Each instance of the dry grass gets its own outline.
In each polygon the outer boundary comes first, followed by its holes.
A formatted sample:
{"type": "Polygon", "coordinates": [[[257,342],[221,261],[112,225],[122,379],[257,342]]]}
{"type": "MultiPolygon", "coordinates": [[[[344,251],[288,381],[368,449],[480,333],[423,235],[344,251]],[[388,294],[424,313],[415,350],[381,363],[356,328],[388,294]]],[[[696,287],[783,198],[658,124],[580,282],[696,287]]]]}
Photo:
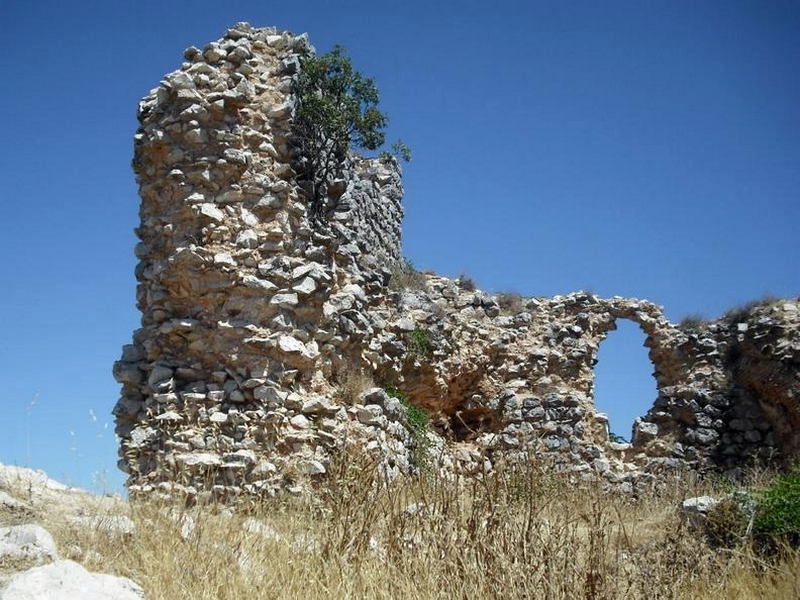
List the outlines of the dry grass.
{"type": "Polygon", "coordinates": [[[338,374],[337,379],[337,385],[333,396],[334,400],[341,404],[351,405],[356,403],[360,394],[376,386],[373,378],[362,370],[347,368],[338,374]]]}
{"type": "Polygon", "coordinates": [[[329,482],[312,497],[290,497],[240,505],[233,511],[213,506],[186,508],[178,504],[138,503],[128,508],[137,530],[128,536],[63,524],[50,524],[65,554],[82,562],[89,568],[129,576],[144,587],[150,600],[274,598],[438,598],[647,599],[800,598],[800,553],[788,552],[779,562],[767,563],[744,550],[715,551],[677,515],[676,506],[683,498],[706,491],[684,481],[637,498],[603,492],[593,483],[578,484],[528,465],[525,469],[502,468],[481,480],[448,481],[428,478],[386,484],[373,474],[373,466],[354,459],[333,466],[329,482]]]}

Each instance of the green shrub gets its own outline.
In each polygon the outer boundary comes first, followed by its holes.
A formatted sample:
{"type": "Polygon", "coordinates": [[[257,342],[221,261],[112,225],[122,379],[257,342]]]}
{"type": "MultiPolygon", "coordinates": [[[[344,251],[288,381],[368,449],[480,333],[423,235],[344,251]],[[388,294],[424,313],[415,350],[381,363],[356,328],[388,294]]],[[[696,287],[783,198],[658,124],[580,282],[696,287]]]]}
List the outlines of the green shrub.
{"type": "Polygon", "coordinates": [[[405,409],[404,425],[409,432],[414,443],[412,455],[414,460],[421,471],[425,471],[430,469],[430,461],[429,457],[430,445],[427,435],[430,429],[430,419],[427,413],[422,409],[411,403],[404,393],[393,387],[390,387],[385,389],[389,396],[398,399],[405,409]]]}
{"type": "MultiPolygon", "coordinates": [[[[318,225],[325,220],[330,182],[341,174],[350,150],[377,150],[383,146],[388,118],[379,109],[379,92],[374,82],[354,69],[342,46],[336,44],[330,53],[317,56],[309,51],[301,56],[299,73],[295,79],[293,89],[297,104],[292,133],[297,158],[294,164],[298,182],[309,199],[311,223],[318,225]]],[[[400,157],[410,161],[410,150],[399,140],[393,146],[393,151],[400,157]]]]}
{"type": "Polygon", "coordinates": [[[728,548],[739,546],[746,540],[752,542],[756,550],[762,553],[771,553],[785,546],[800,548],[800,473],[796,472],[791,474],[778,475],[770,486],[760,491],[750,491],[742,490],[731,493],[709,510],[706,531],[712,545],[728,548]]]}
{"type": "Polygon", "coordinates": [[[761,492],[754,520],[754,533],[763,540],[789,544],[794,547],[800,547],[800,470],[791,474],[779,475],[771,486],[761,492]]]}
{"type": "Polygon", "coordinates": [[[414,355],[422,357],[426,357],[431,355],[433,351],[433,347],[430,336],[429,330],[418,327],[405,335],[405,342],[409,352],[414,355]]]}

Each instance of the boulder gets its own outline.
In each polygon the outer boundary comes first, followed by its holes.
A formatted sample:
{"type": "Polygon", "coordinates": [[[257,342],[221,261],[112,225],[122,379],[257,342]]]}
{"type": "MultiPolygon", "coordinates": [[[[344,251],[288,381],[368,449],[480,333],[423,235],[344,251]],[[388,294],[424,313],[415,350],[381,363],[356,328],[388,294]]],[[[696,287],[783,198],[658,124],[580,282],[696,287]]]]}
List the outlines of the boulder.
{"type": "Polygon", "coordinates": [[[65,560],[33,568],[17,574],[10,579],[0,593],[0,600],[142,600],[146,598],[142,588],[129,579],[105,574],[93,574],[75,562],[65,560]]]}

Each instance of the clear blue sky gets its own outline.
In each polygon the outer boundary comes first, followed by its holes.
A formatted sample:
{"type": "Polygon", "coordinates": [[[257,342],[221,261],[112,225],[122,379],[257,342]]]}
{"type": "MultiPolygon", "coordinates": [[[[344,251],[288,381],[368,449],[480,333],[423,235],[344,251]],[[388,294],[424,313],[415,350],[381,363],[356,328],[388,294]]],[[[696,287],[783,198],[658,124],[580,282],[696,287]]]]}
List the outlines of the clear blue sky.
{"type": "MultiPolygon", "coordinates": [[[[121,486],[110,414],[119,392],[110,368],[138,324],[133,273],[138,196],[130,165],[137,101],[180,64],[184,48],[218,39],[237,20],[308,33],[319,52],[344,43],[358,69],[377,80],[390,121],[390,138],[403,137],[415,154],[406,170],[405,254],[418,266],[453,276],[467,272],[483,289],[546,296],[587,288],[599,294],[643,297],[664,305],[671,320],[692,312],[715,318],[729,307],[764,295],[796,296],[800,290],[800,8],[798,1],[529,2],[194,2],[0,1],[3,140],[0,170],[2,177],[0,343],[0,462],[44,468],[54,477],[91,488],[93,474],[104,476],[113,490],[121,486]]],[[[631,421],[653,401],[654,388],[641,333],[633,326],[612,334],[601,348],[598,370],[599,405],[612,413],[612,429],[627,436],[631,421]]]]}

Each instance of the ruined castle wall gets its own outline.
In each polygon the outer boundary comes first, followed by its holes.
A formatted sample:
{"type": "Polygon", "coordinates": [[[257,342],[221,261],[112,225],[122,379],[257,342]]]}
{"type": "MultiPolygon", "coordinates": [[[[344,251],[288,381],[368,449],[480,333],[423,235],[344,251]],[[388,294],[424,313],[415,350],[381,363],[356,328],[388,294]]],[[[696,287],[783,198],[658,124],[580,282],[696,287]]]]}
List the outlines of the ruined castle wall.
{"type": "Polygon", "coordinates": [[[456,282],[429,276],[426,289],[401,293],[389,300],[399,308],[390,326],[392,334],[382,336],[381,356],[395,356],[383,362],[384,376],[409,393],[414,403],[439,416],[439,427],[455,439],[469,441],[484,452],[540,458],[574,472],[597,471],[616,484],[671,469],[713,470],[735,475],[752,461],[776,464],[797,458],[796,421],[798,336],[797,300],[756,308],[740,323],[728,318],[704,324],[695,330],[678,327],[665,318],[661,308],[649,302],[622,298],[604,299],[581,293],[545,299],[520,300],[513,311],[501,310],[495,298],[483,292],[460,289],[456,282]],[[629,319],[642,327],[653,366],[658,395],[651,410],[636,422],[633,445],[610,442],[607,418],[594,407],[594,367],[600,345],[619,319],[629,319]],[[409,351],[418,332],[425,331],[432,347],[426,354],[409,351]],[[393,349],[399,340],[405,344],[403,353],[393,349]],[[750,345],[760,339],[758,355],[750,345]]]}
{"type": "Polygon", "coordinates": [[[750,458],[796,460],[800,447],[800,311],[796,300],[769,304],[690,330],[672,325],[654,303],[584,294],[506,301],[443,277],[417,275],[415,287],[400,289],[389,279],[401,256],[402,186],[398,164],[393,160],[350,158],[339,180],[331,182],[326,226],[312,227],[292,166],[293,79],[308,41],[287,33],[240,24],[203,49],[188,48],[185,62],[140,102],[134,162],[141,197],[136,298],[143,320],[113,370],[123,389],[115,410],[121,462],[131,493],[155,491],[224,498],[241,493],[271,494],[281,489],[296,489],[326,472],[332,455],[348,445],[373,458],[390,477],[431,462],[446,472],[478,473],[500,457],[541,460],[579,476],[600,475],[611,485],[636,486],[666,469],[735,470],[750,458]],[[594,407],[594,367],[599,346],[620,318],[636,322],[644,332],[659,391],[652,408],[636,425],[632,445],[609,442],[607,418],[594,407]],[[405,427],[406,408],[383,390],[394,387],[431,416],[432,428],[424,444],[405,427]],[[346,379],[356,373],[373,379],[377,387],[351,390],[346,379]]]}
{"type": "MultiPolygon", "coordinates": [[[[170,74],[140,103],[134,162],[141,198],[137,275],[137,304],[142,313],[142,325],[114,369],[124,389],[115,410],[121,445],[121,468],[129,472],[132,491],[180,483],[190,487],[202,478],[223,492],[255,483],[272,490],[292,470],[323,472],[324,443],[336,446],[350,417],[326,399],[307,406],[316,376],[328,375],[355,353],[348,348],[367,331],[358,317],[387,276],[385,270],[399,255],[402,188],[394,161],[352,159],[353,179],[340,200],[330,231],[311,229],[291,164],[290,130],[293,111],[292,82],[307,39],[271,29],[255,29],[243,23],[203,49],[189,48],[182,68],[170,74]],[[361,260],[368,250],[371,262],[361,260]],[[376,235],[382,226],[388,235],[376,235]]],[[[402,453],[405,430],[383,418],[371,433],[381,436],[379,447],[391,455],[393,443],[402,453]]]]}

